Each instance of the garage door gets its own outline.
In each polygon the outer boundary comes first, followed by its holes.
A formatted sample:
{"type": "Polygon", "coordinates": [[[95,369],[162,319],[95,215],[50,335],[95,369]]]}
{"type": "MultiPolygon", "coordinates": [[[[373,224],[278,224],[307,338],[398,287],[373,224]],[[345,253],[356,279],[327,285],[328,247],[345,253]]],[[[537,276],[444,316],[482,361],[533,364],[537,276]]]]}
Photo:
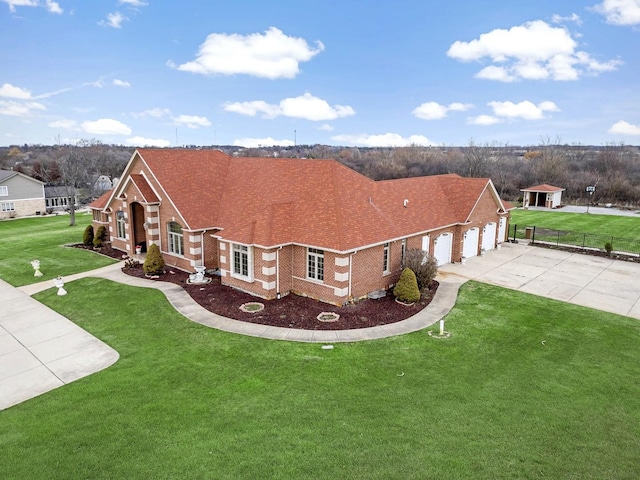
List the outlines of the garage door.
{"type": "Polygon", "coordinates": [[[482,248],[486,251],[493,250],[495,247],[496,223],[492,222],[483,227],[483,231],[482,248]]]}
{"type": "Polygon", "coordinates": [[[443,233],[437,237],[434,241],[434,257],[436,258],[438,266],[452,262],[451,261],[452,241],[453,235],[450,233],[443,233]]]}
{"type": "Polygon", "coordinates": [[[506,229],[506,220],[503,216],[499,221],[498,237],[497,240],[498,244],[502,243],[505,241],[506,229]]]}
{"type": "Polygon", "coordinates": [[[475,227],[468,230],[464,233],[463,246],[462,256],[466,258],[470,258],[476,256],[478,252],[479,238],[479,228],[475,227]]]}

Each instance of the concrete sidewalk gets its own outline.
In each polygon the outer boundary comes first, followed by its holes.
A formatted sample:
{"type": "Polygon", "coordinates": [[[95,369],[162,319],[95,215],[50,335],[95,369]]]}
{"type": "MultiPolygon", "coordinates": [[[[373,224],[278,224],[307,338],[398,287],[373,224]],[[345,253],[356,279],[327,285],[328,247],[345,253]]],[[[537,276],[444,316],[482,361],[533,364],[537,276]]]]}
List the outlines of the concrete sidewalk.
{"type": "MultiPolygon", "coordinates": [[[[1,410],[106,368],[116,362],[119,357],[117,352],[69,320],[32,298],[27,294],[0,280],[0,375],[0,410],[1,410]]],[[[53,287],[52,282],[46,282],[49,287],[53,287]]]]}

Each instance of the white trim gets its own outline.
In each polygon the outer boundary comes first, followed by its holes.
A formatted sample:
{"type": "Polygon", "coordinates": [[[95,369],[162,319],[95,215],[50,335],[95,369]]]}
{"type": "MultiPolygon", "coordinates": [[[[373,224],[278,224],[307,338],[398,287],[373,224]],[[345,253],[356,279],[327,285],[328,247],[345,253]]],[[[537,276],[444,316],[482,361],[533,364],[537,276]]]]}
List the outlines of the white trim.
{"type": "Polygon", "coordinates": [[[338,297],[345,297],[348,295],[349,291],[348,287],[340,288],[334,287],[334,295],[338,297]]]}
{"type": "Polygon", "coordinates": [[[276,287],[276,282],[274,281],[269,282],[261,280],[262,285],[263,289],[268,290],[274,290],[276,287]]]}
{"type": "Polygon", "coordinates": [[[199,236],[189,235],[189,242],[192,243],[200,243],[201,239],[201,236],[199,236]]]}
{"type": "Polygon", "coordinates": [[[190,247],[189,249],[190,255],[198,255],[202,253],[202,248],[199,247],[197,248],[190,247]]]}
{"type": "Polygon", "coordinates": [[[344,267],[349,265],[349,257],[335,257],[335,266],[344,267]]]}
{"type": "Polygon", "coordinates": [[[227,263],[227,259],[225,255],[221,255],[220,258],[220,262],[221,264],[225,264],[227,263]]]}
{"type": "Polygon", "coordinates": [[[254,273],[253,256],[254,254],[252,246],[238,243],[232,243],[230,250],[231,250],[230,267],[231,277],[241,280],[249,282],[254,282],[254,273]],[[247,268],[248,274],[246,275],[241,274],[234,271],[235,267],[235,260],[236,246],[246,248],[246,250],[239,251],[242,253],[246,253],[247,257],[247,268]]]}

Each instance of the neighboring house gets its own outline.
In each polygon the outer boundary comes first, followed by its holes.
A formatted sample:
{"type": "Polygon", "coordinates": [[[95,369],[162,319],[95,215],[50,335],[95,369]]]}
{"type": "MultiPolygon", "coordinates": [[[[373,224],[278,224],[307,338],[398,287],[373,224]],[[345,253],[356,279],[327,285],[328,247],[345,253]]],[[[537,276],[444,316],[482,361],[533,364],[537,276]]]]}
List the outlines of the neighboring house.
{"type": "Polygon", "coordinates": [[[44,186],[45,193],[46,207],[48,213],[63,211],[67,211],[69,208],[70,197],[73,197],[75,207],[77,208],[79,204],[78,200],[79,196],[78,190],[74,188],[62,186],[44,186]]]}
{"type": "Polygon", "coordinates": [[[45,206],[44,183],[21,173],[14,171],[0,170],[0,219],[42,214],[45,210],[45,206]]]}
{"type": "Polygon", "coordinates": [[[562,200],[561,201],[562,193],[565,189],[546,184],[543,184],[520,190],[523,192],[523,208],[535,207],[557,208],[561,206],[562,200]]]}
{"type": "Polygon", "coordinates": [[[200,264],[218,272],[223,283],[266,299],[273,299],[292,293],[313,297],[329,303],[342,304],[393,285],[399,277],[404,251],[416,248],[429,251],[441,265],[496,248],[507,237],[509,213],[489,179],[463,178],[454,174],[381,181],[374,181],[333,160],[317,160],[232,157],[218,150],[139,149],[133,155],[116,187],[91,204],[94,228],[106,225],[113,247],[132,254],[136,245],[158,244],[168,266],[190,271],[200,264]]]}

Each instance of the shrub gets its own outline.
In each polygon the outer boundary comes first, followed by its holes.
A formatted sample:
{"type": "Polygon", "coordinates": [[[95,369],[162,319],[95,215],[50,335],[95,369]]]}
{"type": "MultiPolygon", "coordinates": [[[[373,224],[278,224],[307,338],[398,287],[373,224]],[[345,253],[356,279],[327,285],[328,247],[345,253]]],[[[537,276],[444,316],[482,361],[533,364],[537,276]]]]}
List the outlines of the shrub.
{"type": "Polygon", "coordinates": [[[145,274],[150,275],[158,275],[163,273],[164,264],[164,260],[157,244],[151,244],[148,249],[146,258],[143,267],[145,274]]]}
{"type": "Polygon", "coordinates": [[[103,246],[105,239],[106,241],[107,232],[106,228],[104,225],[100,225],[102,226],[99,226],[95,234],[93,239],[93,243],[94,247],[99,248],[103,246]]]}
{"type": "Polygon", "coordinates": [[[94,235],[94,230],[92,225],[88,225],[85,229],[83,235],[83,244],[86,246],[91,246],[93,245],[94,235]]]}
{"type": "Polygon", "coordinates": [[[410,268],[415,274],[419,289],[422,290],[428,287],[432,280],[434,280],[438,271],[437,261],[434,257],[429,255],[426,251],[418,249],[408,249],[405,254],[402,264],[402,268],[410,268]]]}
{"type": "Polygon", "coordinates": [[[393,291],[394,296],[399,300],[403,302],[410,303],[419,301],[420,297],[420,291],[417,282],[415,273],[410,268],[404,268],[396,285],[393,291]]]}
{"type": "Polygon", "coordinates": [[[604,248],[608,254],[611,254],[613,248],[611,243],[610,242],[606,242],[604,246],[604,248]]]}

